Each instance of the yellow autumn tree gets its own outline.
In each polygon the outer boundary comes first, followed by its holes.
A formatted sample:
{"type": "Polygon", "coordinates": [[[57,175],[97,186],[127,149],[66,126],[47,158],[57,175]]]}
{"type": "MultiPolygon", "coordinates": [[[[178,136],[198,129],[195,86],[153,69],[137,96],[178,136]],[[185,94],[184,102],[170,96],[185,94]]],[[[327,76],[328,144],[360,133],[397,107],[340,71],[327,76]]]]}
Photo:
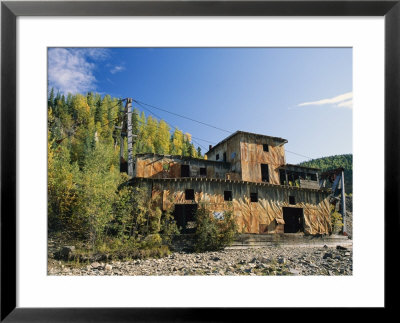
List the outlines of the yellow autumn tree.
{"type": "Polygon", "coordinates": [[[183,153],[184,143],[184,139],[182,131],[177,128],[175,128],[172,138],[172,142],[171,153],[175,155],[182,155],[183,153]]]}
{"type": "Polygon", "coordinates": [[[159,125],[158,123],[158,128],[155,146],[156,146],[156,153],[163,154],[168,154],[170,150],[170,128],[167,123],[164,120],[160,120],[159,125]]]}

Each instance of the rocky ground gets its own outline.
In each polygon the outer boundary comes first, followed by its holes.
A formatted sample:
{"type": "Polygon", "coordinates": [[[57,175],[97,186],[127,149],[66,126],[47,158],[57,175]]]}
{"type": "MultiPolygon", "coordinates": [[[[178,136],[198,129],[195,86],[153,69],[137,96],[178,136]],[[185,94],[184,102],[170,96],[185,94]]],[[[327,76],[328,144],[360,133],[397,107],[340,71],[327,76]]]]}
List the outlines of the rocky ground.
{"type": "Polygon", "coordinates": [[[96,262],[78,266],[72,263],[66,263],[49,258],[48,265],[48,275],[92,275],[96,276],[111,275],[140,275],[144,276],[153,275],[253,275],[352,275],[352,248],[344,248],[340,247],[332,248],[325,247],[271,247],[240,249],[229,249],[217,252],[193,253],[176,252],[166,257],[159,259],[155,259],[124,261],[112,261],[108,263],[96,262]]]}
{"type": "Polygon", "coordinates": [[[346,231],[349,237],[352,238],[352,225],[353,221],[352,204],[352,196],[346,196],[346,215],[345,219],[346,225],[346,231]]]}

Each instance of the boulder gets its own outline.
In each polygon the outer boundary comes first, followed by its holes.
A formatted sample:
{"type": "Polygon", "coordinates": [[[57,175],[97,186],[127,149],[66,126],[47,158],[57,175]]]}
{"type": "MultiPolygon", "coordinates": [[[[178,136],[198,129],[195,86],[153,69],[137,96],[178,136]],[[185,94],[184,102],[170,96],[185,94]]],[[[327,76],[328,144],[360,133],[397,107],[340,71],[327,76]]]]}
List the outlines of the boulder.
{"type": "Polygon", "coordinates": [[[68,261],[69,260],[73,259],[75,255],[75,246],[63,246],[60,250],[54,253],[54,255],[55,259],[68,261]]]}
{"type": "Polygon", "coordinates": [[[260,262],[264,264],[268,264],[272,262],[270,258],[269,260],[269,258],[264,256],[265,257],[261,257],[260,260],[260,262]]]}
{"type": "Polygon", "coordinates": [[[285,264],[286,263],[286,259],[283,257],[279,257],[277,260],[278,263],[281,264],[285,264]]]}
{"type": "Polygon", "coordinates": [[[300,271],[296,269],[290,268],[289,271],[292,275],[300,275],[301,272],[300,271]]]}
{"type": "Polygon", "coordinates": [[[97,262],[93,262],[91,265],[91,267],[95,269],[99,269],[101,266],[101,264],[97,262]]]}

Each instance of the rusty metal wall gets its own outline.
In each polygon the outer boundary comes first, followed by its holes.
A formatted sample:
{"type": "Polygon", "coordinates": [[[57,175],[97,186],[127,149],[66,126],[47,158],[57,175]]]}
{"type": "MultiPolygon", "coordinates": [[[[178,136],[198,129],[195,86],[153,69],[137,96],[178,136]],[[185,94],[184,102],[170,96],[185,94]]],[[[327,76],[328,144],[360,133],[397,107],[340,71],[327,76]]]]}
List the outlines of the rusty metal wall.
{"type": "Polygon", "coordinates": [[[248,137],[243,139],[240,145],[242,163],[241,167],[242,171],[242,180],[247,181],[258,182],[262,182],[261,173],[261,168],[260,164],[268,164],[269,168],[269,182],[273,184],[280,184],[279,171],[279,167],[285,164],[285,155],[284,146],[275,146],[275,143],[266,139],[254,138],[251,142],[248,137]],[[269,144],[268,152],[263,151],[263,144],[269,144]]]}
{"type": "Polygon", "coordinates": [[[320,182],[311,180],[307,180],[299,179],[300,187],[305,188],[319,189],[319,183],[320,182]]]}
{"type": "Polygon", "coordinates": [[[207,155],[207,160],[216,160],[216,155],[219,154],[219,161],[223,161],[223,154],[225,151],[227,159],[226,161],[230,163],[231,167],[230,172],[236,174],[240,179],[241,175],[241,158],[240,143],[241,137],[238,135],[231,138],[227,141],[221,144],[214,150],[207,155]]]}
{"type": "Polygon", "coordinates": [[[279,171],[279,167],[285,164],[285,155],[284,146],[270,138],[263,136],[241,133],[222,143],[211,152],[207,156],[209,160],[216,160],[216,156],[218,153],[221,161],[224,151],[227,155],[227,161],[231,163],[233,172],[237,172],[240,176],[241,180],[255,182],[262,182],[261,171],[261,164],[269,164],[269,182],[273,184],[280,184],[279,171]],[[263,151],[263,144],[269,144],[269,152],[263,151]]]}
{"type": "Polygon", "coordinates": [[[187,158],[181,159],[175,156],[163,156],[148,154],[149,155],[136,156],[135,161],[135,168],[134,177],[149,178],[181,178],[181,165],[189,165],[190,173],[190,177],[225,178],[230,169],[230,165],[226,163],[213,162],[205,160],[192,158],[187,158]],[[206,176],[200,175],[200,168],[206,168],[206,176]]]}
{"type": "Polygon", "coordinates": [[[284,230],[283,207],[290,207],[303,208],[304,216],[304,233],[309,234],[329,234],[332,230],[330,220],[330,211],[328,199],[329,191],[311,190],[292,187],[286,187],[267,184],[229,181],[221,180],[202,180],[186,179],[164,180],[142,180],[143,184],[151,186],[152,197],[160,196],[160,205],[164,210],[171,207],[175,204],[207,203],[212,211],[219,212],[232,208],[240,231],[244,233],[280,233],[284,230]],[[185,200],[185,189],[194,189],[195,195],[195,200],[185,200]],[[233,202],[224,201],[224,190],[232,191],[233,202]],[[258,202],[250,202],[250,193],[258,193],[258,202]],[[289,205],[289,196],[294,196],[296,204],[289,205]]]}

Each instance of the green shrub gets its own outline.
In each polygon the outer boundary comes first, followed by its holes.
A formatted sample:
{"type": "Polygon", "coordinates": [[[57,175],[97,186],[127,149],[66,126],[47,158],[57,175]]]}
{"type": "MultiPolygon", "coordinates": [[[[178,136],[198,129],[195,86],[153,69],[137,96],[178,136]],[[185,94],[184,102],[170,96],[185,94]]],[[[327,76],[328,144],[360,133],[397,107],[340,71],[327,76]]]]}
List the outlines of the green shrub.
{"type": "Polygon", "coordinates": [[[331,221],[333,232],[339,232],[343,226],[343,219],[341,214],[335,210],[333,210],[331,214],[331,221]]]}
{"type": "Polygon", "coordinates": [[[153,248],[161,246],[162,242],[162,240],[159,234],[150,234],[144,238],[143,245],[146,248],[153,248]]]}
{"type": "Polygon", "coordinates": [[[166,210],[163,214],[161,218],[161,234],[162,242],[164,245],[171,246],[174,238],[175,237],[180,234],[180,232],[176,223],[176,222],[173,217],[172,212],[171,210],[166,210]]]}
{"type": "Polygon", "coordinates": [[[237,226],[233,216],[233,211],[225,211],[223,219],[215,219],[212,213],[207,206],[203,204],[198,209],[196,213],[196,221],[195,244],[195,251],[198,252],[221,250],[232,243],[237,233],[237,226]]]}

